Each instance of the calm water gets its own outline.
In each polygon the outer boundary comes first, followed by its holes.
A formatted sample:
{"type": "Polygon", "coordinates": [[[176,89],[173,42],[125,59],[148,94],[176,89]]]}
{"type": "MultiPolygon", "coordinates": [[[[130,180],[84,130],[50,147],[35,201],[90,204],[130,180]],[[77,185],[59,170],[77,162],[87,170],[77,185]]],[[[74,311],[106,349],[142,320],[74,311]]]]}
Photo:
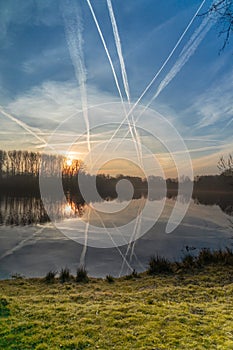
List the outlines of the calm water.
{"type": "MultiPolygon", "coordinates": [[[[109,202],[98,203],[98,210],[105,212],[105,206],[112,208],[112,212],[96,216],[87,204],[78,204],[72,200],[64,204],[57,202],[51,204],[50,210],[57,223],[56,227],[50,222],[39,198],[31,197],[0,197],[0,278],[7,278],[16,273],[26,276],[44,276],[50,269],[58,271],[63,267],[68,267],[74,273],[79,264],[85,264],[90,276],[105,276],[109,274],[117,276],[129,273],[131,268],[141,272],[146,269],[150,255],[159,254],[171,259],[178,259],[186,252],[187,246],[192,247],[194,255],[200,248],[207,247],[212,248],[231,247],[233,243],[233,230],[231,222],[233,218],[233,201],[232,194],[202,193],[195,197],[190,204],[188,211],[180,225],[170,234],[165,233],[165,227],[175,202],[175,198],[164,198],[165,205],[157,222],[144,234],[139,233],[157,216],[156,209],[160,207],[163,199],[150,198],[148,202],[145,198],[133,200],[127,207],[127,202],[114,200],[109,202]],[[134,233],[134,226],[123,234],[126,243],[133,237],[131,244],[124,244],[119,247],[112,244],[111,248],[103,248],[108,237],[106,233],[108,228],[117,227],[117,233],[129,221],[137,217],[146,200],[149,204],[148,215],[144,221],[137,221],[137,228],[134,233]],[[127,210],[117,213],[122,205],[126,205],[127,210]],[[88,246],[84,247],[87,241],[88,246]]],[[[116,236],[111,237],[112,242],[123,242],[116,236]]]]}

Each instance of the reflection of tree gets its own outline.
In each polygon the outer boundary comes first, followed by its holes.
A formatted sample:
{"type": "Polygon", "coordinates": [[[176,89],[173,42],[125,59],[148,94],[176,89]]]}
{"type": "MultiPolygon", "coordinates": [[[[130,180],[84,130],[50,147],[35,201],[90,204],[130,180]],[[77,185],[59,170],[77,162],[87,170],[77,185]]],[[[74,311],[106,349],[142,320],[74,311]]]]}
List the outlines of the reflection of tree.
{"type": "Polygon", "coordinates": [[[223,212],[230,216],[233,216],[233,202],[232,193],[214,192],[200,191],[193,194],[193,197],[195,204],[210,205],[218,205],[223,212]]]}
{"type": "Polygon", "coordinates": [[[22,198],[16,197],[4,196],[0,202],[0,216],[1,224],[10,225],[30,225],[36,223],[44,223],[50,221],[44,209],[40,198],[30,197],[20,197],[22,198]]]}
{"type": "MultiPolygon", "coordinates": [[[[42,224],[50,221],[50,219],[56,220],[60,220],[72,218],[79,218],[84,216],[88,204],[78,196],[68,193],[65,201],[58,197],[56,198],[50,198],[47,204],[47,209],[49,210],[50,218],[47,215],[40,197],[31,196],[23,197],[14,197],[6,195],[0,198],[0,225],[21,225],[42,224]]],[[[233,202],[231,193],[226,193],[206,192],[200,191],[193,194],[193,198],[196,205],[200,204],[209,206],[216,205],[225,213],[230,216],[233,216],[233,202]]],[[[141,201],[147,201],[146,196],[141,195],[141,197],[133,200],[132,202],[134,207],[138,208],[137,204],[141,201]]],[[[164,196],[154,193],[154,196],[150,196],[149,200],[154,201],[161,200],[164,196]]],[[[176,200],[177,195],[175,192],[171,192],[167,197],[176,200]]],[[[109,201],[113,200],[117,197],[109,197],[105,198],[109,201]]],[[[133,212],[137,212],[137,208],[133,212]]],[[[186,200],[184,196],[183,200],[186,200]]]]}
{"type": "MultiPolygon", "coordinates": [[[[0,224],[3,225],[23,225],[21,226],[36,224],[41,224],[51,221],[47,214],[45,210],[42,202],[40,198],[32,196],[30,197],[17,197],[5,196],[0,199],[0,224]]],[[[49,212],[55,220],[60,220],[69,218],[82,217],[85,209],[85,204],[81,203],[74,202],[70,200],[65,203],[58,201],[51,201],[49,208],[49,212]]]]}

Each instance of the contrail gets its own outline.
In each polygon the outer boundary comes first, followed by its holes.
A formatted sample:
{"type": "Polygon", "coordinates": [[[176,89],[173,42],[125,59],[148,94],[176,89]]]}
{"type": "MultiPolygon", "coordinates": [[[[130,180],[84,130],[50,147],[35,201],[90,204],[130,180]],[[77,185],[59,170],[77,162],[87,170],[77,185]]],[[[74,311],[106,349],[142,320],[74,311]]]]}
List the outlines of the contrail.
{"type": "Polygon", "coordinates": [[[133,108],[134,109],[141,100],[145,94],[157,78],[168,62],[173,55],[183,38],[191,26],[195,19],[198,14],[203,6],[205,4],[206,0],[203,0],[188,24],[173,48],[164,62],[149,84],[147,86],[138,99],[134,105],[133,108]]]}
{"type": "MultiPolygon", "coordinates": [[[[211,21],[207,18],[202,21],[202,22],[196,30],[191,37],[188,42],[182,50],[176,62],[165,77],[161,82],[158,87],[156,92],[154,95],[138,116],[136,122],[138,121],[141,116],[148,108],[151,104],[159,95],[163,90],[175,77],[195,52],[199,45],[215,22],[214,20],[211,21]]],[[[122,141],[127,137],[128,131],[122,139],[122,141]]],[[[133,108],[137,104],[137,101],[133,108]]]]}
{"type": "Polygon", "coordinates": [[[119,59],[121,68],[122,77],[126,95],[128,100],[129,102],[130,100],[130,96],[128,80],[126,70],[123,56],[119,34],[117,25],[113,10],[111,0],[107,0],[107,3],[111,21],[112,25],[115,42],[119,59]]]}
{"type": "Polygon", "coordinates": [[[116,74],[114,66],[110,55],[104,38],[100,27],[94,11],[92,6],[90,2],[90,0],[86,0],[90,10],[95,23],[96,27],[101,39],[103,45],[108,59],[110,64],[113,75],[118,92],[122,103],[124,104],[124,103],[118,80],[116,74]]]}
{"type": "MultiPolygon", "coordinates": [[[[131,103],[130,98],[130,93],[127,74],[123,55],[122,51],[121,42],[115,17],[112,5],[111,0],[107,0],[107,3],[110,17],[114,36],[116,46],[119,60],[120,64],[123,83],[128,102],[130,107],[131,103]]],[[[136,146],[138,149],[138,153],[140,157],[139,160],[142,166],[142,156],[141,143],[140,138],[137,131],[134,119],[134,117],[132,114],[132,120],[133,128],[135,135],[136,142],[136,146]]]]}
{"type": "Polygon", "coordinates": [[[231,120],[225,125],[228,126],[233,122],[233,118],[231,118],[231,120]]]}
{"type": "Polygon", "coordinates": [[[208,31],[209,31],[213,24],[213,21],[210,21],[207,19],[202,22],[202,23],[199,28],[195,31],[193,35],[187,44],[182,51],[178,59],[172,68],[160,84],[155,94],[150,101],[148,105],[149,106],[152,102],[174,78],[177,74],[179,72],[189,59],[195,52],[197,48],[206,35],[208,31]]]}
{"type": "MultiPolygon", "coordinates": [[[[201,4],[191,19],[184,31],[181,35],[180,37],[164,62],[160,68],[151,81],[147,86],[138,99],[129,111],[128,114],[129,116],[136,107],[141,100],[152,85],[156,79],[162,71],[173,55],[180,43],[192,24],[203,6],[205,4],[206,0],[203,0],[201,4]]],[[[109,141],[110,143],[115,136],[125,122],[126,120],[126,118],[124,118],[110,139],[109,141]]],[[[128,131],[127,134],[125,137],[128,135],[128,131]]]]}
{"type": "Polygon", "coordinates": [[[82,108],[84,120],[86,125],[88,151],[90,152],[91,148],[90,141],[90,125],[89,121],[88,112],[87,94],[86,85],[87,75],[84,61],[83,44],[83,27],[81,17],[79,13],[79,8],[71,1],[66,1],[66,6],[63,6],[63,15],[65,26],[65,31],[66,37],[71,59],[74,67],[76,78],[78,82],[80,87],[82,108]]]}
{"type": "MultiPolygon", "coordinates": [[[[113,62],[109,53],[105,40],[94,11],[92,6],[90,0],[86,0],[92,15],[94,21],[98,32],[105,50],[108,60],[110,64],[114,79],[120,98],[123,108],[125,115],[125,119],[123,120],[127,120],[130,132],[132,137],[136,144],[137,144],[132,129],[129,119],[129,114],[131,113],[127,113],[125,109],[123,97],[121,91],[118,80],[113,63],[113,62]]],[[[139,156],[137,147],[136,146],[136,150],[138,158],[139,158],[139,156]]]]}
{"type": "Polygon", "coordinates": [[[45,145],[47,145],[47,143],[44,139],[37,135],[38,134],[34,132],[31,127],[30,128],[27,124],[13,116],[9,113],[5,112],[2,106],[0,106],[0,113],[5,116],[9,119],[14,122],[21,127],[26,131],[36,138],[38,140],[44,144],[45,145]]]}
{"type": "MultiPolygon", "coordinates": [[[[173,79],[183,66],[194,53],[201,42],[211,27],[213,23],[210,23],[208,19],[205,19],[191,37],[191,38],[185,46],[182,51],[177,61],[173,67],[164,79],[160,84],[153,98],[140,114],[137,119],[138,120],[141,115],[148,107],[151,103],[160,93],[171,81],[173,79]]],[[[203,1],[189,23],[185,30],[181,36],[173,49],[158,72],[144,91],[129,113],[135,108],[141,99],[160,73],[172,55],[182,39],[189,28],[193,22],[196,16],[206,1],[203,1]]],[[[140,217],[135,226],[134,230],[133,235],[136,235],[136,229],[141,223],[141,219],[140,217]]],[[[135,244],[133,244],[131,252],[130,261],[131,261],[135,246],[135,244]]],[[[128,244],[126,255],[127,256],[129,250],[129,246],[128,244]]],[[[119,132],[120,126],[119,127],[115,132],[119,132]]],[[[128,135],[128,130],[126,135],[121,141],[128,135]]],[[[112,138],[115,136],[113,134],[112,138]]],[[[123,263],[122,268],[123,270],[123,263]]]]}

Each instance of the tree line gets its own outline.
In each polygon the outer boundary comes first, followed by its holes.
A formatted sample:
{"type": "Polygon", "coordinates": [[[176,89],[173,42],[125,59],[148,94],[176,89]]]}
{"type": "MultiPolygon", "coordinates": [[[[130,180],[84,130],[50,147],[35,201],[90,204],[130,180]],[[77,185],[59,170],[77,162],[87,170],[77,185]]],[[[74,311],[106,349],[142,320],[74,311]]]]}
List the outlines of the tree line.
{"type": "MultiPolygon", "coordinates": [[[[94,200],[93,196],[95,192],[89,189],[97,187],[99,194],[103,199],[109,197],[114,198],[118,197],[116,186],[119,181],[125,179],[131,183],[134,189],[134,198],[139,198],[148,195],[148,184],[150,187],[150,197],[155,198],[164,186],[167,188],[167,195],[170,192],[177,192],[180,185],[185,186],[190,184],[191,179],[184,177],[179,185],[177,179],[166,179],[156,176],[149,176],[147,180],[136,176],[129,176],[120,174],[114,177],[107,174],[99,174],[96,176],[90,174],[85,171],[85,167],[81,160],[73,159],[68,159],[64,156],[48,154],[42,154],[38,152],[21,151],[21,150],[6,151],[0,150],[0,180],[1,192],[24,193],[39,194],[39,173],[46,178],[48,182],[48,188],[54,185],[53,176],[62,178],[64,192],[77,195],[82,203],[84,200],[79,188],[79,177],[82,177],[84,183],[87,188],[91,198],[85,198],[85,200],[94,200]]],[[[194,191],[232,191],[233,187],[233,159],[231,154],[227,159],[221,157],[217,166],[220,172],[220,175],[196,176],[194,183],[194,191]]]]}
{"type": "Polygon", "coordinates": [[[17,150],[12,150],[8,151],[0,150],[0,178],[9,178],[13,176],[25,176],[38,177],[39,175],[40,167],[43,171],[43,175],[49,176],[53,176],[57,174],[61,174],[65,177],[71,177],[76,175],[82,166],[82,161],[73,159],[68,165],[66,156],[56,155],[48,155],[50,154],[42,155],[41,153],[37,152],[17,150]]]}

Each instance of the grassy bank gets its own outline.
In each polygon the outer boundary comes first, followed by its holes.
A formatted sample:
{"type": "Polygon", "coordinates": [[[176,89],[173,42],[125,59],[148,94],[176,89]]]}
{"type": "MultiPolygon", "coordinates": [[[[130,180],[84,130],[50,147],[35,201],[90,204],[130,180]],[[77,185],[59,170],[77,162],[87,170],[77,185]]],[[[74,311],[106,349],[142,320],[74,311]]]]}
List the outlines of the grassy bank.
{"type": "Polygon", "coordinates": [[[89,279],[88,283],[78,283],[74,280],[63,284],[57,278],[54,283],[47,283],[42,279],[19,279],[0,281],[0,349],[80,349],[117,349],[121,350],[148,349],[233,349],[233,271],[231,265],[211,264],[202,268],[189,270],[182,269],[176,273],[151,276],[145,273],[139,277],[135,275],[130,277],[111,280],[89,279]]]}

